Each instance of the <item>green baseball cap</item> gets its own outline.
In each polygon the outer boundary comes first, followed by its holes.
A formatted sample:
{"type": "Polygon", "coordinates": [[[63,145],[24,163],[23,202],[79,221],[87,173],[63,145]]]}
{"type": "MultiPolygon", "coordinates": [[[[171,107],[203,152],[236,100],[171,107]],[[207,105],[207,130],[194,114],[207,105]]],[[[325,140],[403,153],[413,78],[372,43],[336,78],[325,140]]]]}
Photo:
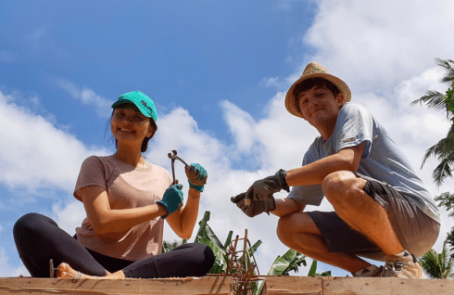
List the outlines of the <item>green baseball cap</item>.
{"type": "Polygon", "coordinates": [[[155,107],[154,102],[150,97],[139,91],[132,91],[134,92],[129,92],[120,96],[116,102],[112,106],[113,110],[122,104],[131,103],[135,105],[140,111],[144,116],[151,118],[157,123],[157,111],[155,107]]]}

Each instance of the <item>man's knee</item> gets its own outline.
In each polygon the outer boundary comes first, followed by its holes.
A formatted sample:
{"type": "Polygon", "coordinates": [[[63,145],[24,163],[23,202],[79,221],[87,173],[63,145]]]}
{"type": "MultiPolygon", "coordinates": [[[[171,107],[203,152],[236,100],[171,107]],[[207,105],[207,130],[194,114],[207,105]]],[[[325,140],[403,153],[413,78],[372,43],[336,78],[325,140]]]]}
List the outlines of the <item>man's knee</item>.
{"type": "Polygon", "coordinates": [[[327,175],[324,179],[322,183],[322,189],[325,195],[331,195],[336,193],[342,190],[345,186],[345,180],[350,178],[349,177],[349,172],[345,171],[337,171],[327,175]]]}
{"type": "Polygon", "coordinates": [[[364,180],[360,178],[356,177],[354,173],[350,171],[336,171],[326,176],[322,183],[322,189],[324,194],[327,199],[332,205],[336,205],[338,203],[343,204],[345,198],[348,198],[357,192],[357,191],[362,189],[364,180]]]}
{"type": "Polygon", "coordinates": [[[290,239],[291,241],[291,239],[293,235],[292,228],[293,228],[292,223],[292,218],[295,214],[291,214],[280,218],[277,225],[277,235],[280,240],[285,244],[287,244],[290,239]]]}

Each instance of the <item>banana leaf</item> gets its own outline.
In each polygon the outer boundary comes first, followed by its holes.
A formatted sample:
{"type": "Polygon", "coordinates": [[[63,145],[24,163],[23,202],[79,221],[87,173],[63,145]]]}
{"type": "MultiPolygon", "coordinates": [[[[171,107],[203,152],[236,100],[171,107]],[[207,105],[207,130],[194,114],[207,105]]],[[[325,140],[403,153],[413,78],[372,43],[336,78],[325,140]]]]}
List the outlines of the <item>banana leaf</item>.
{"type": "Polygon", "coordinates": [[[297,256],[297,252],[291,249],[290,249],[282,256],[278,256],[271,266],[267,274],[268,275],[273,275],[277,276],[278,275],[282,275],[287,269],[291,263],[296,257],[297,256]]]}
{"type": "Polygon", "coordinates": [[[310,276],[315,276],[316,274],[317,264],[317,260],[313,260],[312,264],[311,265],[310,269],[307,275],[307,276],[312,277],[310,276]]]}
{"type": "Polygon", "coordinates": [[[204,238],[213,242],[219,248],[225,253],[225,248],[218,238],[209,226],[208,222],[210,218],[210,212],[206,211],[203,218],[202,219],[199,223],[199,229],[195,238],[195,242],[201,242],[201,239],[204,238]]]}
{"type": "Polygon", "coordinates": [[[224,249],[228,249],[227,248],[230,244],[232,239],[233,233],[233,231],[229,231],[229,232],[228,236],[224,244],[224,249]]]}
{"type": "Polygon", "coordinates": [[[208,273],[215,274],[225,273],[225,272],[227,268],[227,263],[225,257],[225,250],[220,248],[212,241],[204,237],[200,239],[200,243],[202,243],[208,246],[212,249],[213,252],[215,257],[215,261],[214,264],[208,273]]]}
{"type": "Polygon", "coordinates": [[[331,271],[326,271],[322,273],[316,273],[315,276],[331,276],[331,271]]]}
{"type": "Polygon", "coordinates": [[[312,261],[311,267],[307,276],[331,276],[331,271],[326,271],[321,273],[317,273],[316,271],[317,267],[317,261],[315,260],[312,261]]]}

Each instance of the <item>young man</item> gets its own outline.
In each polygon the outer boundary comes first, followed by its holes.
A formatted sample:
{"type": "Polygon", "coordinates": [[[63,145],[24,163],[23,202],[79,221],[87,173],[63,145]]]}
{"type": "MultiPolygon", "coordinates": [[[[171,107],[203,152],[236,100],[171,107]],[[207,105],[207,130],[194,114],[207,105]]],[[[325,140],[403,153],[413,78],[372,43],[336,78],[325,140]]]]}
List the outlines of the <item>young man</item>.
{"type": "Polygon", "coordinates": [[[286,95],[285,106],[290,113],[305,120],[320,133],[304,156],[302,167],[286,171],[281,169],[274,175],[255,182],[246,192],[233,197],[232,201],[250,218],[263,212],[270,212],[280,217],[277,228],[278,237],[286,246],[320,261],[339,267],[357,276],[389,276],[407,278],[423,278],[422,268],[415,259],[431,249],[438,236],[440,225],[439,213],[431,195],[425,188],[410,166],[405,156],[389,137],[386,131],[370,112],[357,103],[351,102],[351,93],[346,83],[331,74],[318,63],[312,62],[307,66],[302,75],[290,88],[286,95]],[[304,212],[306,204],[319,206],[324,196],[332,205],[335,212],[304,212]],[[289,186],[293,187],[286,198],[274,200],[273,194],[283,189],[289,191],[289,186]],[[386,265],[378,267],[369,263],[361,257],[384,261],[386,265]]]}

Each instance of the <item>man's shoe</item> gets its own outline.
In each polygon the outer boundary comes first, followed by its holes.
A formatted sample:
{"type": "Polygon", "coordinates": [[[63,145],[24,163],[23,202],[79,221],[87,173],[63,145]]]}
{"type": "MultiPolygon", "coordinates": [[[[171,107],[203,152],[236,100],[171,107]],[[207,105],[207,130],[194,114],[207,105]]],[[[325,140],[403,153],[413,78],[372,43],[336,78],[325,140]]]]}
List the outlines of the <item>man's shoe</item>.
{"type": "Polygon", "coordinates": [[[409,253],[408,251],[405,251],[404,255],[400,256],[388,256],[387,261],[382,272],[380,276],[385,277],[396,277],[403,278],[420,279],[424,278],[424,276],[421,265],[417,261],[414,255],[409,253]]]}

